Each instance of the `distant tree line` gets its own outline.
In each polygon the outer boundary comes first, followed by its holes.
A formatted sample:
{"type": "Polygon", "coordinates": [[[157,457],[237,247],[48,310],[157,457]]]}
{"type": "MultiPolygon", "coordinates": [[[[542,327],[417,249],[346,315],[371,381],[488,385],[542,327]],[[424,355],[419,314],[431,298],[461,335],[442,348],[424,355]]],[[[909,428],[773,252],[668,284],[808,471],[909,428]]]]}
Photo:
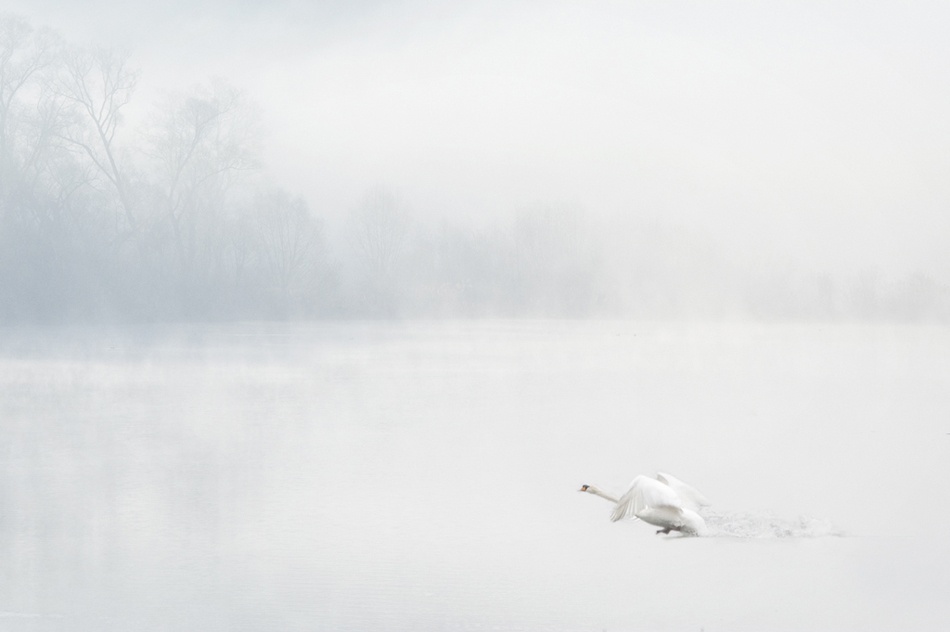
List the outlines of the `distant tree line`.
{"type": "Polygon", "coordinates": [[[122,117],[134,96],[137,78],[125,55],[106,49],[72,47],[48,29],[35,29],[19,17],[0,17],[0,319],[7,321],[134,319],[198,319],[231,316],[274,317],[295,309],[311,313],[323,279],[324,250],[321,225],[301,199],[262,182],[258,172],[260,138],[255,113],[239,91],[218,81],[170,95],[156,106],[140,129],[125,130],[122,117]]]}
{"type": "Polygon", "coordinates": [[[0,323],[178,321],[240,319],[442,317],[578,317],[697,318],[950,320],[950,290],[922,273],[893,282],[872,271],[847,280],[786,270],[739,269],[690,231],[648,221],[591,222],[580,211],[550,206],[524,210],[500,225],[473,227],[459,221],[419,222],[392,192],[379,186],[365,193],[330,239],[325,222],[301,197],[268,183],[260,164],[261,137],[255,109],[238,90],[218,80],[167,96],[136,129],[126,129],[124,118],[139,79],[127,56],[110,49],[74,47],[49,29],[36,29],[20,17],[0,14],[0,323]]]}

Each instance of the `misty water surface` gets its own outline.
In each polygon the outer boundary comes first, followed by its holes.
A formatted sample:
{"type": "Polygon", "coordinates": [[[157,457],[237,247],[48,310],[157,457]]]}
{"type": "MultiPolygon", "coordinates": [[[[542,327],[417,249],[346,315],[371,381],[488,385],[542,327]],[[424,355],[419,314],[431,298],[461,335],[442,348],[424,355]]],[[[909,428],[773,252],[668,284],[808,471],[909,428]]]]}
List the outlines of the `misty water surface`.
{"type": "Polygon", "coordinates": [[[0,630],[491,630],[941,630],[950,618],[947,525],[950,470],[950,336],[942,328],[869,326],[705,326],[540,322],[284,325],[133,329],[120,334],[81,330],[4,330],[0,382],[3,440],[0,464],[0,630]],[[720,537],[665,538],[643,523],[610,523],[607,502],[576,491],[583,482],[620,492],[634,475],[666,470],[699,487],[713,501],[720,537]]]}

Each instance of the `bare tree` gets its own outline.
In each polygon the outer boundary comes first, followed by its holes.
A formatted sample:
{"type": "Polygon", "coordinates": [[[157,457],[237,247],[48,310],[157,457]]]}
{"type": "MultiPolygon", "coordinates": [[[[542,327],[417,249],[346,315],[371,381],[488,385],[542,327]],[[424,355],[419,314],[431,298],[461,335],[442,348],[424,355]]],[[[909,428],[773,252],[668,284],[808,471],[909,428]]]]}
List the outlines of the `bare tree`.
{"type": "Polygon", "coordinates": [[[292,198],[281,190],[271,190],[257,196],[255,207],[255,217],[264,265],[279,289],[285,293],[298,282],[301,276],[313,261],[320,234],[320,227],[311,214],[303,198],[292,198]]]}
{"type": "Polygon", "coordinates": [[[245,101],[240,91],[217,81],[209,86],[194,88],[189,94],[172,96],[156,116],[149,131],[147,152],[154,162],[157,170],[156,186],[158,191],[160,212],[172,231],[180,265],[183,271],[194,258],[201,235],[201,226],[214,222],[214,214],[224,206],[226,194],[231,187],[235,173],[256,168],[259,143],[255,112],[245,101]]]}
{"type": "Polygon", "coordinates": [[[350,212],[348,220],[349,234],[360,261],[372,277],[380,279],[391,276],[404,251],[408,232],[408,216],[391,192],[381,187],[376,187],[367,193],[362,202],[350,212]]]}
{"type": "Polygon", "coordinates": [[[391,192],[381,187],[376,187],[368,192],[359,205],[352,209],[347,218],[347,231],[354,258],[352,264],[357,275],[354,288],[358,295],[353,298],[358,308],[374,315],[394,315],[397,309],[397,297],[400,293],[399,282],[399,270],[405,257],[409,224],[407,213],[391,192]]]}
{"type": "Polygon", "coordinates": [[[258,194],[248,215],[251,234],[252,251],[255,259],[256,278],[272,313],[286,315],[292,311],[301,311],[310,307],[326,267],[324,257],[322,225],[311,213],[305,201],[299,197],[292,197],[282,190],[272,189],[258,194]]]}
{"type": "Polygon", "coordinates": [[[139,229],[125,165],[120,164],[117,142],[117,134],[122,118],[122,110],[130,101],[137,82],[137,73],[128,68],[128,54],[100,48],[70,50],[65,57],[58,92],[75,108],[75,120],[71,130],[63,137],[80,150],[91,162],[98,173],[108,181],[116,193],[121,210],[131,231],[139,229]]]}
{"type": "MultiPolygon", "coordinates": [[[[33,87],[37,93],[42,89],[34,85],[42,72],[50,68],[56,57],[59,41],[57,36],[47,29],[35,30],[23,18],[0,13],[0,197],[4,196],[10,188],[9,182],[16,150],[13,134],[18,112],[18,99],[33,87]]],[[[24,148],[27,155],[35,155],[35,148],[24,148]]],[[[34,95],[39,102],[40,95],[34,95]]]]}

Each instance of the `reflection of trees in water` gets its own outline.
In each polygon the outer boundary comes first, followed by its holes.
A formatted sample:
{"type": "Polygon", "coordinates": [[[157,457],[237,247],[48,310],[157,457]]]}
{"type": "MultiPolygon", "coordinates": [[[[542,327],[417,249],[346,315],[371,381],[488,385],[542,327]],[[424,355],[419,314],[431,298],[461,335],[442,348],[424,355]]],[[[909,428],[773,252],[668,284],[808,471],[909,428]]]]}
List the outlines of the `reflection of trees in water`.
{"type": "Polygon", "coordinates": [[[155,385],[113,373],[126,367],[87,371],[80,365],[64,368],[25,363],[22,378],[2,381],[4,445],[2,454],[0,544],[0,599],[28,610],[42,612],[68,607],[79,613],[96,608],[89,600],[107,595],[119,604],[123,596],[148,594],[142,587],[154,584],[166,592],[183,595],[227,578],[221,564],[252,514],[248,508],[260,492],[260,482],[270,439],[255,411],[236,415],[225,423],[200,395],[183,399],[175,394],[181,383],[155,385]],[[195,406],[207,406],[207,417],[195,414],[195,406]]]}

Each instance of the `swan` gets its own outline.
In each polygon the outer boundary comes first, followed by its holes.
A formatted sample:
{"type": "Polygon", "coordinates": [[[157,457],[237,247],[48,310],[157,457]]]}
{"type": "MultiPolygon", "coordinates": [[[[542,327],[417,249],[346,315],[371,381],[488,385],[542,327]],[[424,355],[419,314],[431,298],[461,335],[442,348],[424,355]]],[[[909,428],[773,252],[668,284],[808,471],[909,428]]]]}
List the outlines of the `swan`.
{"type": "Polygon", "coordinates": [[[685,508],[690,509],[697,512],[711,504],[703,494],[693,487],[669,474],[661,472],[657,472],[656,479],[660,482],[665,484],[672,489],[680,498],[685,508]]]}
{"type": "Polygon", "coordinates": [[[641,475],[635,477],[624,494],[618,498],[592,485],[583,485],[579,491],[594,494],[612,502],[616,505],[611,515],[612,522],[631,517],[662,528],[657,533],[669,534],[673,530],[689,535],[701,535],[706,529],[705,521],[697,512],[701,507],[709,505],[709,501],[698,490],[668,474],[658,473],[656,479],[641,475]]]}

